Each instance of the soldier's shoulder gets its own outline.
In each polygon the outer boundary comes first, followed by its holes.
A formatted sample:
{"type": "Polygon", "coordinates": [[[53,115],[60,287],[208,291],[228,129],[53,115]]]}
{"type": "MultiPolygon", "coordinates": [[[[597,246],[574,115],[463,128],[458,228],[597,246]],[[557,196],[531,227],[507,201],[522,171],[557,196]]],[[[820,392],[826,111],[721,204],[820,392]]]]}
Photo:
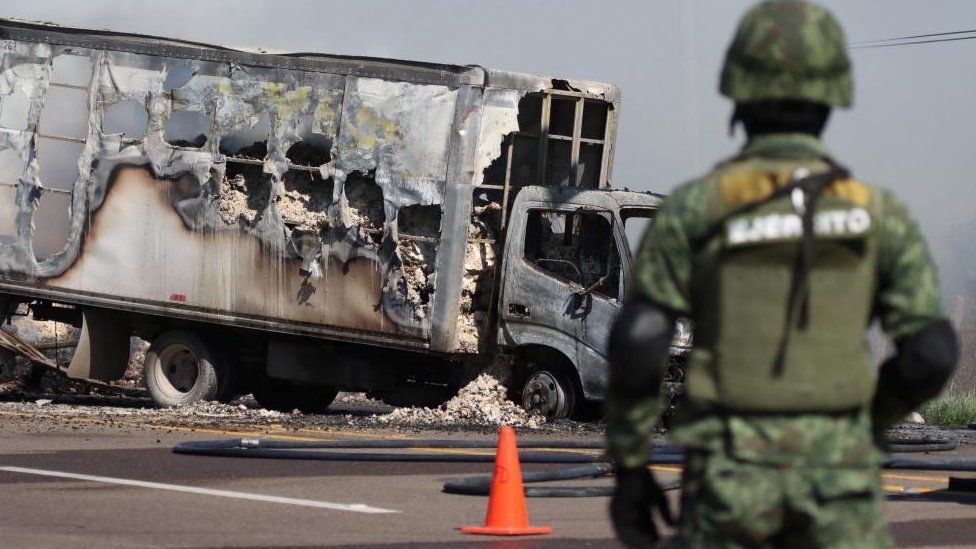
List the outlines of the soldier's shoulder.
{"type": "Polygon", "coordinates": [[[709,192],[713,190],[718,181],[717,172],[714,170],[705,174],[677,185],[668,195],[666,199],[666,204],[673,208],[679,208],[683,210],[690,208],[704,207],[707,201],[709,192]]]}
{"type": "MultiPolygon", "coordinates": [[[[710,174],[717,206],[720,211],[726,211],[749,203],[760,202],[768,198],[781,187],[807,175],[823,172],[831,169],[832,164],[822,159],[812,159],[808,161],[800,161],[757,157],[722,163],[710,174]]],[[[848,175],[837,180],[824,190],[824,195],[858,206],[866,207],[888,201],[882,189],[853,175],[848,175]]]]}
{"type": "Polygon", "coordinates": [[[887,188],[879,187],[872,187],[878,197],[881,209],[883,215],[890,217],[910,219],[911,215],[907,204],[893,191],[887,188]]]}

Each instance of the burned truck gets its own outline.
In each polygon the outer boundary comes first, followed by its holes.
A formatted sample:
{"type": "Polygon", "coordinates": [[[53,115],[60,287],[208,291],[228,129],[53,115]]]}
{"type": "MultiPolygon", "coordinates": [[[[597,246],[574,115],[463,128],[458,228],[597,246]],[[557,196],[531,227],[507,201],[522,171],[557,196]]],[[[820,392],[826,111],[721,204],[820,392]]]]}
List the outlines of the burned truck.
{"type": "Polygon", "coordinates": [[[465,66],[305,53],[273,54],[146,36],[2,21],[0,31],[0,287],[5,316],[26,303],[34,317],[81,326],[81,337],[67,371],[73,377],[113,381],[124,374],[131,335],[152,342],[143,367],[147,389],[157,404],[171,406],[250,393],[266,408],[313,411],[327,407],[339,389],[365,391],[394,404],[435,402],[484,369],[501,373],[525,405],[555,418],[569,415],[605,392],[607,329],[627,288],[631,251],[626,228],[652,220],[660,196],[609,189],[620,95],[614,86],[590,81],[565,80],[465,66]]]}

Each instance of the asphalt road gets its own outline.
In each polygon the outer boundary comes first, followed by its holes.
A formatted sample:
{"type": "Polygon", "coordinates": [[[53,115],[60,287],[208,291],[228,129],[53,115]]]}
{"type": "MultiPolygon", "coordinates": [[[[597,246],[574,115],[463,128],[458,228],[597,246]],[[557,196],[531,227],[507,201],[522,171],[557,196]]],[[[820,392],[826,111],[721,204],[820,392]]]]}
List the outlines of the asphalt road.
{"type": "MultiPolygon", "coordinates": [[[[0,544],[4,547],[305,547],[342,545],[363,547],[446,546],[474,543],[503,547],[616,546],[606,514],[607,499],[529,499],[531,522],[555,528],[551,536],[502,540],[463,535],[459,527],[483,522],[487,498],[442,494],[440,488],[445,478],[490,472],[491,464],[395,463],[329,463],[181,456],[170,452],[174,443],[189,439],[230,438],[228,432],[191,430],[120,423],[111,426],[0,414],[0,544]]],[[[933,472],[889,472],[884,479],[890,491],[924,492],[887,501],[897,544],[908,547],[976,547],[976,495],[944,492],[948,474],[933,472]]],[[[272,427],[269,434],[285,438],[324,439],[402,436],[375,430],[350,432],[337,430],[277,431],[272,427]]],[[[673,469],[658,472],[663,479],[677,478],[673,469]]],[[[443,433],[421,435],[445,439],[443,433]]],[[[961,452],[976,455],[976,449],[968,448],[961,452]]],[[[525,465],[525,471],[539,466],[525,465]]]]}

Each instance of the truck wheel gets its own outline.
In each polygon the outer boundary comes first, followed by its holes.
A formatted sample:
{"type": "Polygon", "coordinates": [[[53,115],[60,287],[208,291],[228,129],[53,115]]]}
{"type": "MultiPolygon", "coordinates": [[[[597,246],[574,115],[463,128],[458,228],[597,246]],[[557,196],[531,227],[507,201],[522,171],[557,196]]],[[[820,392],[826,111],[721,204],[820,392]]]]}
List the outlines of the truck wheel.
{"type": "Polygon", "coordinates": [[[527,411],[542,414],[548,419],[561,419],[571,417],[576,412],[577,402],[576,384],[571,376],[559,370],[543,367],[529,368],[525,376],[521,391],[522,405],[527,411]]]}
{"type": "Polygon", "coordinates": [[[192,332],[185,330],[172,330],[162,334],[154,339],[147,352],[144,361],[144,380],[151,397],[158,405],[167,407],[191,404],[201,401],[220,400],[228,400],[233,391],[229,370],[216,352],[192,332]]]}
{"type": "Polygon", "coordinates": [[[325,411],[338,394],[338,390],[330,386],[314,385],[267,377],[263,377],[252,382],[253,397],[264,408],[287,413],[297,409],[303,413],[320,413],[325,411]]]}

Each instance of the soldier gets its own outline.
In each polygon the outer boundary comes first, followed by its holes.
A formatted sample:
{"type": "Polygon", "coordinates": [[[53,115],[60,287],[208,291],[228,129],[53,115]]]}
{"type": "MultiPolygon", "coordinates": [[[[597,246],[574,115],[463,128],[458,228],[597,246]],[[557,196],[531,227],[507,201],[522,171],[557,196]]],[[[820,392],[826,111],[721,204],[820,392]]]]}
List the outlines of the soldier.
{"type": "Polygon", "coordinates": [[[687,401],[675,422],[671,439],[686,448],[679,540],[693,547],[886,547],[892,545],[882,507],[879,446],[887,428],[942,389],[952,372],[958,355],[955,334],[942,313],[935,269],[917,224],[903,204],[890,193],[857,180],[830,155],[819,139],[832,107],[850,107],[853,77],[841,26],[827,10],[807,2],[780,0],[758,3],[744,17],[727,52],[719,91],[736,103],[731,125],[742,124],[748,139],[742,151],[704,177],[678,187],[666,201],[643,240],[634,265],[633,290],[611,333],[608,409],[608,453],[617,466],[617,486],[610,510],[617,534],[629,546],[648,546],[659,539],[652,514],[671,520],[665,497],[646,467],[652,432],[662,408],[660,389],[676,319],[685,316],[695,323],[696,345],[687,364],[685,382],[687,401]],[[877,369],[872,365],[865,341],[867,327],[875,317],[897,346],[897,353],[877,369]]]}

